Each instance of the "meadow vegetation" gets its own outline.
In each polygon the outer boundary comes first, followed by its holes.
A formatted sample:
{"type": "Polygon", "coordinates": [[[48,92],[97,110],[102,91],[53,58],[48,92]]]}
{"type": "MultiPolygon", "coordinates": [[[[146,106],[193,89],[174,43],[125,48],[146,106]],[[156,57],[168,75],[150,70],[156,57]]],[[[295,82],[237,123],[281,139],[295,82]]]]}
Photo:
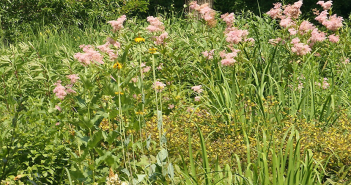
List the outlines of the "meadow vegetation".
{"type": "Polygon", "coordinates": [[[142,20],[124,15],[116,15],[115,19],[98,26],[86,25],[82,28],[50,26],[38,28],[38,33],[26,33],[12,45],[3,45],[0,50],[0,109],[2,113],[0,117],[0,176],[1,184],[240,184],[244,185],[323,184],[351,184],[351,160],[350,69],[351,43],[349,21],[333,13],[332,2],[319,1],[320,9],[314,11],[316,24],[301,18],[302,0],[286,6],[276,2],[270,11],[261,16],[248,12],[223,14],[195,1],[189,4],[191,12],[180,15],[165,13],[142,20]]]}

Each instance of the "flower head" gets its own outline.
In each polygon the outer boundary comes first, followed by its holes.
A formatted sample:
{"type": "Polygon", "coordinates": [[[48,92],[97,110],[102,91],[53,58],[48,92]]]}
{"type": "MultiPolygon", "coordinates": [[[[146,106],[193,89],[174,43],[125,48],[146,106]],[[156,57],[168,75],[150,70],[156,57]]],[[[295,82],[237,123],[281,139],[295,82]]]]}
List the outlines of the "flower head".
{"type": "Polygon", "coordinates": [[[157,52],[157,48],[150,48],[149,51],[150,54],[155,54],[157,52]]]}
{"type": "Polygon", "coordinates": [[[161,83],[163,82],[156,81],[155,83],[154,81],[153,88],[158,92],[162,92],[162,91],[166,85],[167,84],[161,83]]]}
{"type": "Polygon", "coordinates": [[[199,94],[204,90],[200,88],[203,86],[199,85],[197,86],[193,86],[191,89],[195,92],[199,93],[199,94]]]}
{"type": "Polygon", "coordinates": [[[114,69],[118,68],[116,69],[122,69],[122,64],[118,62],[116,62],[113,66],[114,69]]]}
{"type": "Polygon", "coordinates": [[[78,79],[80,79],[78,76],[78,74],[73,74],[65,76],[71,80],[71,84],[72,84],[76,83],[78,79]]]}
{"type": "Polygon", "coordinates": [[[135,42],[139,43],[140,42],[145,42],[145,39],[139,36],[134,39],[135,41],[135,42]]]}

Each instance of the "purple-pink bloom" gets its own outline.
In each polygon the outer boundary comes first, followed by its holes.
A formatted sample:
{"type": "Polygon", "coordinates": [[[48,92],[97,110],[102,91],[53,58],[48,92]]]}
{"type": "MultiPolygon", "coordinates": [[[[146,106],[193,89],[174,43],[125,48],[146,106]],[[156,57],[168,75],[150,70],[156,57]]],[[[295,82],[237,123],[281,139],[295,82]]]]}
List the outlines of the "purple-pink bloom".
{"type": "Polygon", "coordinates": [[[168,34],[169,33],[165,32],[163,33],[159,36],[156,36],[155,39],[154,43],[157,45],[160,45],[165,44],[165,39],[168,38],[168,34]]]}
{"type": "Polygon", "coordinates": [[[227,42],[237,44],[243,40],[249,33],[247,30],[239,30],[235,29],[237,30],[233,30],[226,34],[226,40],[227,42]]]}
{"type": "Polygon", "coordinates": [[[325,40],[326,38],[326,34],[324,32],[320,32],[317,28],[315,29],[311,32],[311,38],[309,40],[313,43],[317,42],[321,42],[325,40]]]}
{"type": "Polygon", "coordinates": [[[226,26],[228,27],[232,27],[233,24],[235,19],[234,17],[234,13],[229,13],[231,14],[226,13],[226,14],[221,15],[221,18],[224,19],[222,20],[226,22],[226,26]]]}
{"type": "Polygon", "coordinates": [[[154,81],[153,88],[158,92],[162,92],[162,91],[166,85],[167,84],[161,83],[163,82],[156,81],[155,83],[154,81]]]}
{"type": "Polygon", "coordinates": [[[343,21],[343,17],[338,16],[335,14],[330,17],[329,16],[329,20],[325,20],[322,24],[329,30],[333,31],[337,31],[339,28],[343,26],[342,21],[343,21]]]}
{"type": "Polygon", "coordinates": [[[203,86],[199,85],[197,86],[193,86],[191,89],[195,92],[199,93],[199,94],[204,90],[200,88],[203,86]]]}
{"type": "Polygon", "coordinates": [[[317,1],[319,2],[315,3],[322,6],[324,10],[329,10],[330,9],[332,5],[332,1],[326,1],[328,2],[321,1],[317,1]]]}
{"type": "Polygon", "coordinates": [[[210,60],[214,58],[213,57],[214,49],[210,51],[206,51],[202,52],[202,53],[205,58],[210,60]]]}
{"type": "Polygon", "coordinates": [[[55,105],[55,108],[59,111],[61,112],[62,110],[60,106],[59,105],[55,105]]]}
{"type": "Polygon", "coordinates": [[[196,102],[199,102],[201,99],[201,97],[199,96],[197,96],[194,98],[196,102]]]}
{"type": "Polygon", "coordinates": [[[297,44],[293,44],[295,45],[291,48],[292,52],[296,53],[296,54],[301,56],[303,55],[307,55],[305,54],[310,53],[311,49],[309,46],[303,43],[295,43],[297,44]]]}

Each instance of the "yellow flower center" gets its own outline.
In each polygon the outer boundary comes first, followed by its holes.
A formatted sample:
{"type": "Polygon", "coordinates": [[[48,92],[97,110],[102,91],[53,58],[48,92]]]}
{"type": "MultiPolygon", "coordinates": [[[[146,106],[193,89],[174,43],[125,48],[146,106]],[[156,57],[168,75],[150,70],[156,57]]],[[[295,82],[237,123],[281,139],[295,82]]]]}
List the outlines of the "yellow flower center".
{"type": "Polygon", "coordinates": [[[149,53],[154,54],[156,53],[157,49],[158,48],[151,48],[150,50],[149,48],[149,53]]]}
{"type": "Polygon", "coordinates": [[[113,66],[114,69],[118,68],[116,69],[122,69],[122,64],[118,62],[116,62],[113,66]]]}

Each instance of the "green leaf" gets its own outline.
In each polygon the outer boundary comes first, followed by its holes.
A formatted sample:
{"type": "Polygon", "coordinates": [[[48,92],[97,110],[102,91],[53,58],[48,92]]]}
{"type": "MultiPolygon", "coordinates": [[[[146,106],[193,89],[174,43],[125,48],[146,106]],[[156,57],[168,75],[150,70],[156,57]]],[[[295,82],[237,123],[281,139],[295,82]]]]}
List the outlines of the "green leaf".
{"type": "Polygon", "coordinates": [[[98,143],[99,142],[103,139],[102,134],[102,130],[99,130],[99,131],[93,134],[92,138],[89,139],[88,143],[88,147],[90,148],[94,148],[98,143]]]}

